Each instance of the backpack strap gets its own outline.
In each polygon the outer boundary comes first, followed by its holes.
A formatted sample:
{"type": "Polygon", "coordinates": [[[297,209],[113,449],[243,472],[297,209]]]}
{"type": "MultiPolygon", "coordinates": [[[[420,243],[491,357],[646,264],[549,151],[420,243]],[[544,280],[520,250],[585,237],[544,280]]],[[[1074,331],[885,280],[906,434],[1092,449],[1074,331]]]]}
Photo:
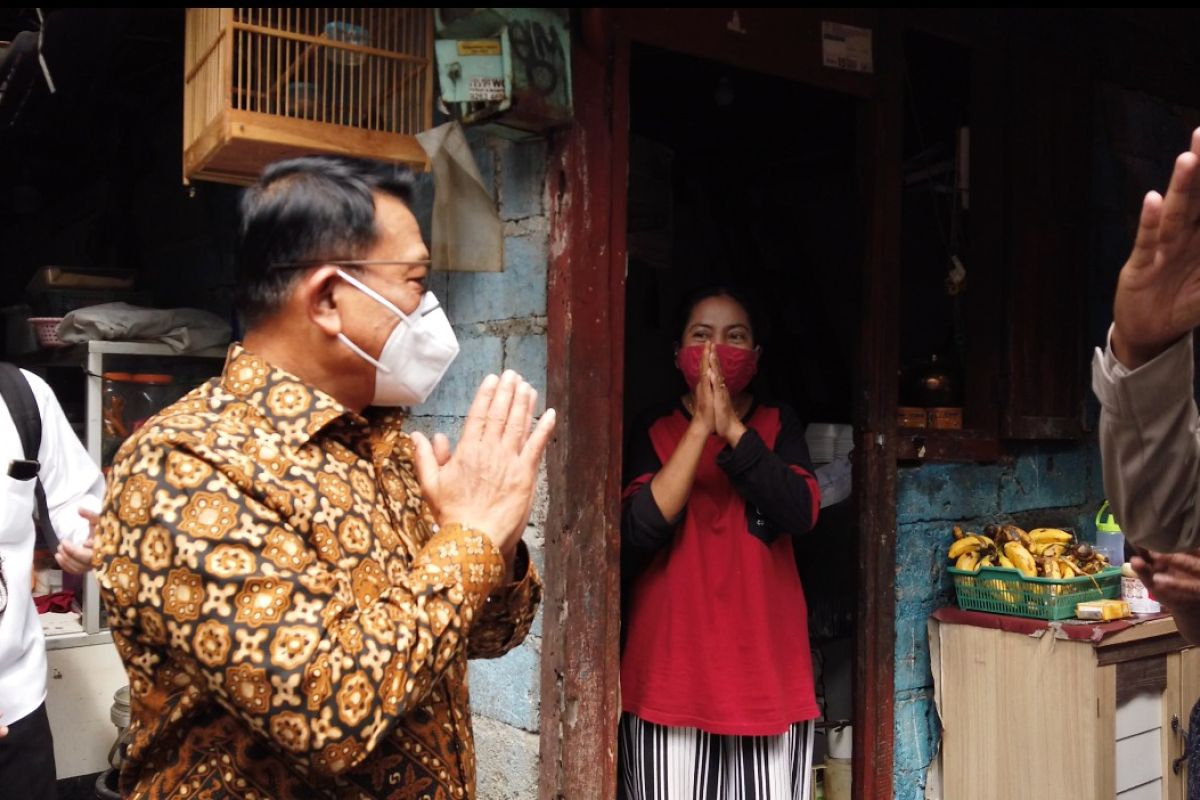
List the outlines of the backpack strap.
{"type": "MultiPolygon", "coordinates": [[[[37,462],[42,438],[42,424],[41,413],[29,382],[19,368],[9,363],[0,362],[0,394],[16,427],[26,460],[37,462]]],[[[59,540],[51,524],[47,501],[40,477],[36,477],[34,486],[35,504],[33,519],[39,545],[57,550],[59,540]]]]}

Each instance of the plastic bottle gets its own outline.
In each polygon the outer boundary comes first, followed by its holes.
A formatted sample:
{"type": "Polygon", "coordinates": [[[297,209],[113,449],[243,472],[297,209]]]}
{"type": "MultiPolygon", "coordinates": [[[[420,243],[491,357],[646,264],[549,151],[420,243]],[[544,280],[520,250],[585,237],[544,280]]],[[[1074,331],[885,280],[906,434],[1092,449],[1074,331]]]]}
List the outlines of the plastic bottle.
{"type": "Polygon", "coordinates": [[[1112,514],[1107,499],[1099,509],[1096,518],[1096,539],[1095,550],[1106,555],[1112,565],[1119,566],[1124,563],[1125,538],[1119,525],[1112,514]]]}

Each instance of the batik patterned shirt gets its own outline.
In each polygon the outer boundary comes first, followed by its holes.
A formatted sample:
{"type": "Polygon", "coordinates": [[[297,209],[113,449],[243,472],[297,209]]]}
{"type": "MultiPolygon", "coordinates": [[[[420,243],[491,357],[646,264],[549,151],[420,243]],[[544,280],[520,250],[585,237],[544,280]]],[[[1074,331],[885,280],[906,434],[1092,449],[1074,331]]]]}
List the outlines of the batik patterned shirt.
{"type": "Polygon", "coordinates": [[[522,544],[517,550],[513,583],[506,583],[504,559],[485,533],[451,524],[438,528],[414,474],[412,445],[395,410],[349,411],[328,395],[234,344],[222,374],[154,417],[122,446],[115,461],[97,539],[95,566],[113,638],[128,673],[131,697],[130,739],[121,777],[121,795],[136,798],[399,798],[453,800],[474,796],[474,757],[467,684],[467,658],[500,656],[525,638],[540,598],[541,584],[522,544]]]}

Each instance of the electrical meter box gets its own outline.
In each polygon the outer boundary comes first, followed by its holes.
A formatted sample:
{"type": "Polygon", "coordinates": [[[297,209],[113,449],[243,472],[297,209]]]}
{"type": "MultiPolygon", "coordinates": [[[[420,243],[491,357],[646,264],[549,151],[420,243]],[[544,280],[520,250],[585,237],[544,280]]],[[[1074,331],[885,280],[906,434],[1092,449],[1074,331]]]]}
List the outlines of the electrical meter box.
{"type": "Polygon", "coordinates": [[[513,9],[500,8],[486,9],[443,8],[435,11],[435,47],[441,100],[451,115],[465,123],[490,123],[510,129],[507,136],[535,135],[570,123],[572,116],[569,19],[566,9],[527,8],[513,9]]]}

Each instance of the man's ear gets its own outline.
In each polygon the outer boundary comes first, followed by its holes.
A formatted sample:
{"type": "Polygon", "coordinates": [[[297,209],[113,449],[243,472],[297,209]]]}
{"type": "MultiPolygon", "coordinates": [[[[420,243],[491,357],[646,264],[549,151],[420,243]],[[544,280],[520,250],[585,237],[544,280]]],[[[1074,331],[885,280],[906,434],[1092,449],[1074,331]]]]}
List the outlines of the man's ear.
{"type": "Polygon", "coordinates": [[[335,337],[342,332],[342,324],[341,311],[337,304],[338,289],[342,283],[338,277],[338,269],[333,266],[323,266],[313,270],[303,277],[296,290],[297,295],[294,299],[304,310],[310,320],[330,337],[335,337]]]}

